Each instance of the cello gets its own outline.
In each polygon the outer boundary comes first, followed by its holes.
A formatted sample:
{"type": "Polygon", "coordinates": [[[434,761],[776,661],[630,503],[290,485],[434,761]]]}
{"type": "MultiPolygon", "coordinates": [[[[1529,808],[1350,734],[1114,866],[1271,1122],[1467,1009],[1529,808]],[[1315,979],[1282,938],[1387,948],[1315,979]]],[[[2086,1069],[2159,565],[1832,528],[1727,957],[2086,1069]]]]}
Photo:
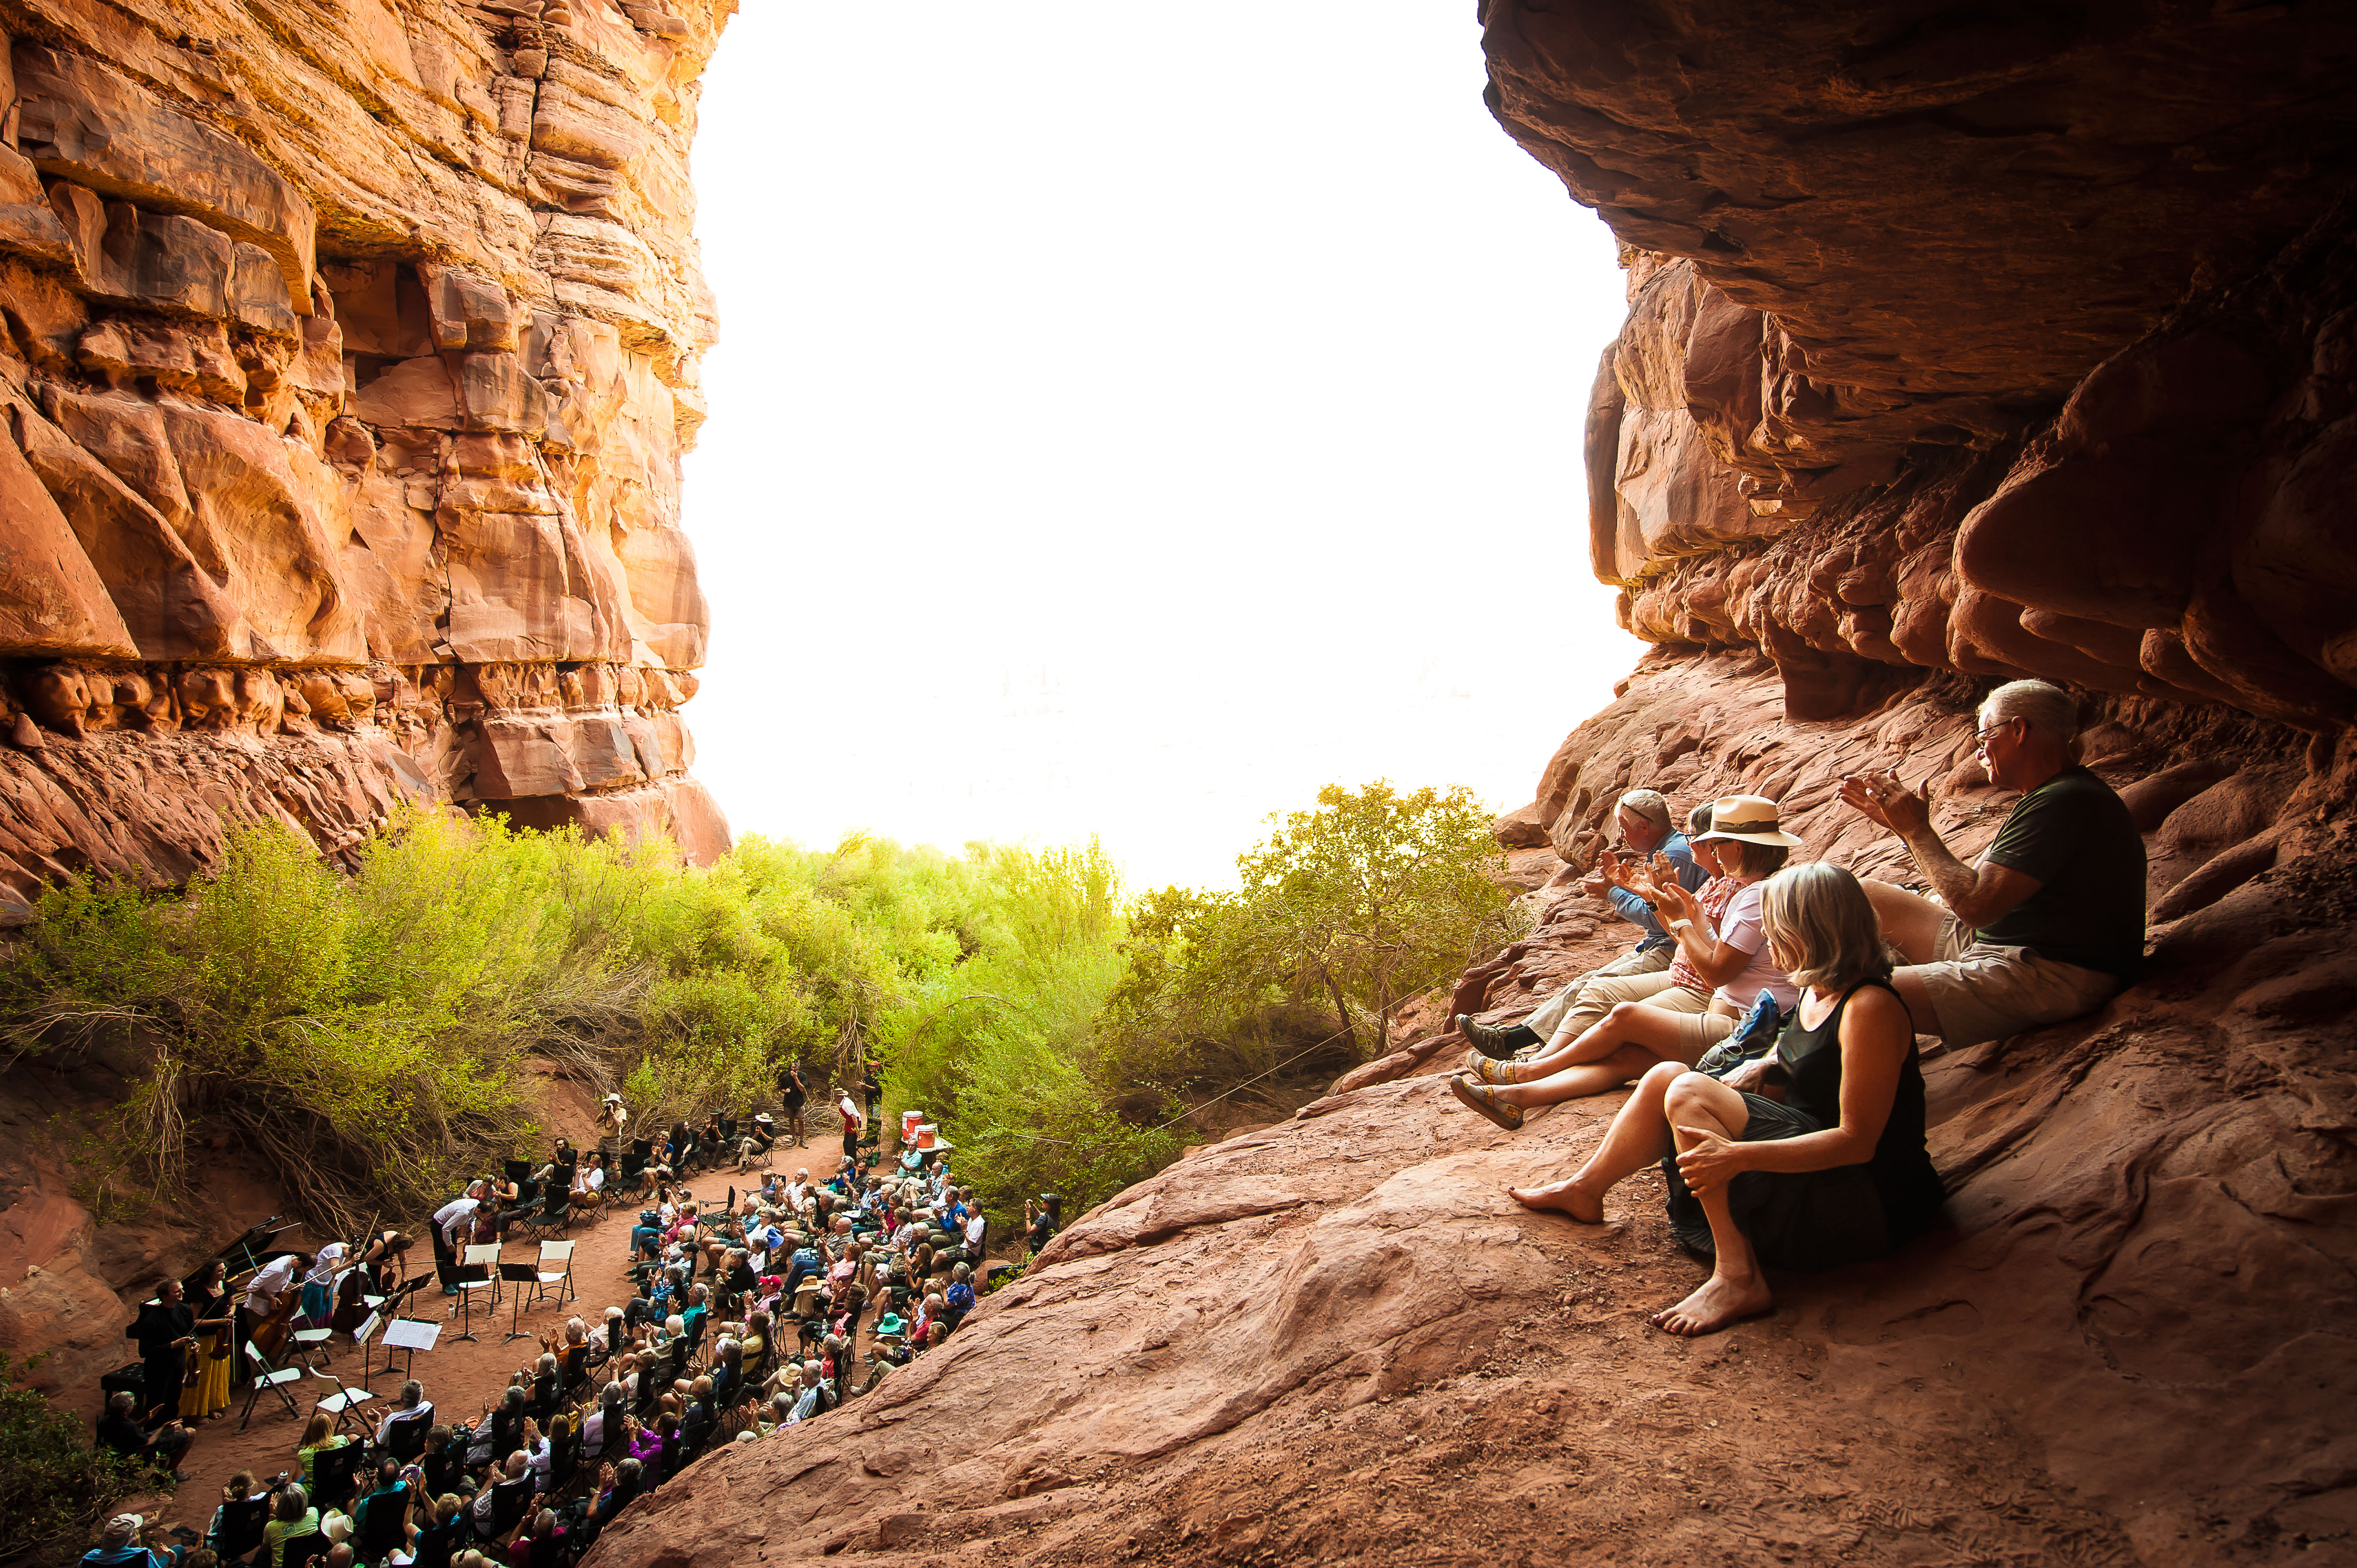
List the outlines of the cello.
{"type": "Polygon", "coordinates": [[[302,1289],[300,1281],[293,1281],[275,1300],[271,1313],[255,1324],[248,1340],[264,1358],[275,1365],[292,1333],[292,1321],[300,1304],[302,1289]]]}

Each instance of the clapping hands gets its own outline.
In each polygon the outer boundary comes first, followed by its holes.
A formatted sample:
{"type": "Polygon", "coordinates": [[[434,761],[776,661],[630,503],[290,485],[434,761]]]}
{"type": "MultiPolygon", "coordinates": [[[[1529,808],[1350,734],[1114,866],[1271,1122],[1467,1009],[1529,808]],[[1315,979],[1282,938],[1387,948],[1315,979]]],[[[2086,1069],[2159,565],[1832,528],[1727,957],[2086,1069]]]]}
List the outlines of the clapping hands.
{"type": "Polygon", "coordinates": [[[1843,802],[1879,825],[1903,837],[1930,824],[1930,806],[1927,795],[1907,787],[1893,770],[1847,776],[1843,779],[1840,793],[1843,802]]]}

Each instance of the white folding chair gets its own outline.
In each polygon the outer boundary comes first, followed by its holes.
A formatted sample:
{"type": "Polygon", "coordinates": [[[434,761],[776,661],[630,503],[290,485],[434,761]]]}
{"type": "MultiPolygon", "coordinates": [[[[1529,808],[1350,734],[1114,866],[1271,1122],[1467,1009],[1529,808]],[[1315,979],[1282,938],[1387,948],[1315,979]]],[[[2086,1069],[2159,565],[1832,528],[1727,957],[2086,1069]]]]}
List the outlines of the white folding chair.
{"type": "Polygon", "coordinates": [[[471,1303],[478,1292],[490,1291],[489,1305],[495,1307],[499,1299],[500,1283],[498,1271],[501,1249],[498,1242],[479,1245],[471,1244],[463,1249],[461,1270],[480,1270],[484,1277],[474,1279],[462,1278],[458,1281],[461,1308],[465,1315],[462,1333],[453,1340],[474,1340],[471,1331],[471,1303]]]}
{"type": "Polygon", "coordinates": [[[352,1411],[370,1402],[371,1396],[366,1388],[348,1389],[335,1374],[313,1369],[313,1377],[335,1383],[338,1392],[319,1398],[315,1406],[316,1411],[334,1417],[339,1430],[352,1411]]]}
{"type": "Polygon", "coordinates": [[[276,1394],[290,1414],[299,1416],[300,1412],[285,1386],[305,1375],[299,1368],[274,1369],[265,1357],[249,1341],[243,1348],[252,1366],[253,1380],[247,1405],[241,1423],[240,1432],[244,1431],[263,1392],[267,1390],[276,1394]]]}
{"type": "Polygon", "coordinates": [[[557,1296],[560,1305],[566,1300],[577,1300],[577,1291],[574,1284],[572,1274],[575,1241],[569,1240],[562,1241],[543,1241],[540,1245],[537,1276],[533,1290],[533,1300],[535,1305],[546,1288],[552,1285],[559,1286],[557,1296]]]}

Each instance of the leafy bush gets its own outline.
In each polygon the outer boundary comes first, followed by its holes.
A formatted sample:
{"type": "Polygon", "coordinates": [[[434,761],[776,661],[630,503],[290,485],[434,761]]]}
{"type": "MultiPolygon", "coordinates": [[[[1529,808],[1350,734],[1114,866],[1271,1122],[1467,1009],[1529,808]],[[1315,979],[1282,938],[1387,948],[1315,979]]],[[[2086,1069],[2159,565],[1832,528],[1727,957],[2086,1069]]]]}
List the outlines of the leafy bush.
{"type": "Polygon", "coordinates": [[[53,1409],[43,1395],[21,1382],[22,1374],[39,1362],[38,1356],[19,1366],[0,1353],[0,1560],[69,1563],[80,1556],[80,1547],[94,1539],[101,1522],[129,1497],[172,1487],[153,1466],[94,1448],[91,1434],[75,1416],[53,1409]]]}

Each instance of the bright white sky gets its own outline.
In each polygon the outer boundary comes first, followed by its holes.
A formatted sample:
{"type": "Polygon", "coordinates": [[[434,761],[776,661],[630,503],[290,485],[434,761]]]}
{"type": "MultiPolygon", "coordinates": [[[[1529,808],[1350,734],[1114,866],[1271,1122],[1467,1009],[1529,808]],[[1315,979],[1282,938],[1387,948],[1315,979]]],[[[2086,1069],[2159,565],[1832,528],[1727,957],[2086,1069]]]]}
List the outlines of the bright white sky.
{"type": "Polygon", "coordinates": [[[705,370],[712,414],[687,467],[686,513],[714,621],[703,692],[688,711],[704,778],[737,830],[825,844],[851,827],[952,848],[978,836],[1057,844],[1100,836],[1133,886],[1232,884],[1234,857],[1325,783],[1467,784],[1500,811],[1527,802],[1548,756],[1641,651],[1588,573],[1579,435],[1593,370],[1624,312],[1610,235],[1491,118],[1469,0],[1201,0],[1191,5],[755,0],[731,24],[707,77],[694,159],[702,245],[724,332],[705,370]]]}

